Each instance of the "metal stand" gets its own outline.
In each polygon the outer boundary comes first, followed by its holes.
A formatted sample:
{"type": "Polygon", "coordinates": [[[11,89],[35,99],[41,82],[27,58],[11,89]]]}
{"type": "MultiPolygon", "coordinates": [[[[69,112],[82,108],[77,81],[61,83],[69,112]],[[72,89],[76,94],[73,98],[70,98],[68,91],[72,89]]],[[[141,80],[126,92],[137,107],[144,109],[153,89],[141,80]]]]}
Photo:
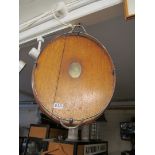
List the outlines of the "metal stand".
{"type": "Polygon", "coordinates": [[[70,141],[77,141],[78,139],[78,127],[76,128],[69,128],[68,131],[68,138],[65,140],[70,141]]]}

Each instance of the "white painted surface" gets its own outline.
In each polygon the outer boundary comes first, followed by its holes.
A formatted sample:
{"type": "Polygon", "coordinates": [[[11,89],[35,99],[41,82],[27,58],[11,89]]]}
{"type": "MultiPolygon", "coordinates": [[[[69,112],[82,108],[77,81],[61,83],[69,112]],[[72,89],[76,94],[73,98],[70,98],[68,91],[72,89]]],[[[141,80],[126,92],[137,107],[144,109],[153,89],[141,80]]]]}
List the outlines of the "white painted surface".
{"type": "Polygon", "coordinates": [[[136,14],[135,13],[135,0],[127,0],[128,4],[128,10],[129,16],[132,15],[136,14]]]}
{"type": "MultiPolygon", "coordinates": [[[[25,22],[45,12],[48,10],[54,9],[57,2],[62,1],[63,0],[19,0],[19,12],[20,24],[25,22]]],[[[64,1],[66,4],[76,0],[64,0],[64,1]]]]}
{"type": "MultiPolygon", "coordinates": [[[[85,16],[90,15],[93,13],[106,9],[116,5],[122,3],[122,0],[100,0],[81,7],[73,10],[69,12],[69,14],[65,17],[61,19],[63,21],[61,22],[68,23],[72,22],[74,23],[80,18],[85,16]]],[[[57,21],[55,19],[51,19],[47,21],[44,21],[44,18],[40,24],[35,26],[36,27],[29,26],[31,27],[27,30],[20,32],[19,38],[20,44],[21,44],[28,41],[35,39],[37,36],[41,35],[45,35],[51,33],[52,33],[61,29],[63,29],[67,27],[67,26],[62,25],[57,21]]],[[[102,20],[104,19],[99,19],[102,20]]]]}
{"type": "MultiPolygon", "coordinates": [[[[20,24],[19,28],[20,32],[24,31],[22,30],[25,29],[25,26],[28,26],[27,30],[28,29],[30,28],[38,25],[54,18],[53,15],[53,13],[54,11],[56,15],[60,13],[55,12],[60,8],[59,7],[59,2],[58,0],[56,4],[53,5],[55,6],[54,9],[52,7],[49,11],[47,8],[46,12],[44,12],[33,18],[33,16],[32,18],[30,14],[31,19],[21,24],[20,24]]],[[[79,8],[89,4],[90,3],[92,3],[98,0],[86,0],[82,1],[78,0],[75,0],[71,3],[67,3],[65,8],[66,8],[67,13],[79,8]]],[[[65,16],[60,17],[62,18],[65,16]]]]}

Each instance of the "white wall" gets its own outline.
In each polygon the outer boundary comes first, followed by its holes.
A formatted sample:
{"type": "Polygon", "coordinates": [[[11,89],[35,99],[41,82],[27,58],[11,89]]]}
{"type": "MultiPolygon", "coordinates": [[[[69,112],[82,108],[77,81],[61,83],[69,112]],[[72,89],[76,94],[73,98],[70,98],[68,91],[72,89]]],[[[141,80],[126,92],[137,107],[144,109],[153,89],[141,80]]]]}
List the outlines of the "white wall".
{"type": "Polygon", "coordinates": [[[120,134],[120,126],[119,126],[121,121],[130,121],[131,117],[132,117],[136,114],[133,113],[136,111],[132,110],[106,110],[105,112],[105,116],[107,120],[107,122],[102,123],[100,122],[101,127],[100,128],[101,135],[102,139],[108,141],[109,148],[108,151],[109,151],[109,155],[120,155],[121,153],[121,151],[128,150],[132,149],[131,148],[130,142],[122,140],[121,141],[120,134]]]}

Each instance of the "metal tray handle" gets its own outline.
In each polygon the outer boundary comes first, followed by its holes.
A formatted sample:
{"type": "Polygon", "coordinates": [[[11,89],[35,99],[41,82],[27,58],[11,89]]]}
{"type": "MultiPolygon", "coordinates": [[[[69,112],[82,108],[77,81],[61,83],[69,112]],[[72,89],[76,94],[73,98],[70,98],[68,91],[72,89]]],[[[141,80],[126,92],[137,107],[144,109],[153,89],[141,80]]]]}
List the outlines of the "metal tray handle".
{"type": "Polygon", "coordinates": [[[83,121],[82,121],[78,124],[74,126],[71,126],[65,125],[63,119],[60,119],[60,123],[64,128],[69,129],[74,129],[78,127],[82,124],[83,121]]]}
{"type": "Polygon", "coordinates": [[[74,25],[72,26],[72,30],[68,32],[71,33],[80,33],[82,29],[83,33],[87,34],[86,29],[83,27],[85,26],[83,26],[79,24],[80,25],[74,25]]]}

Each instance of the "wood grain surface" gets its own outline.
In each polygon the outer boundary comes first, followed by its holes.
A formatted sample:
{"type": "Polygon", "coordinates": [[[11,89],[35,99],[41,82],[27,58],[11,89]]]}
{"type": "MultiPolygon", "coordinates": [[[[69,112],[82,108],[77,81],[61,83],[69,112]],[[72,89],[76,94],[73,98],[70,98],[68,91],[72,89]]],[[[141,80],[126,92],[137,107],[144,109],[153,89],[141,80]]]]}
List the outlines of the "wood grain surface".
{"type": "Polygon", "coordinates": [[[42,138],[46,138],[47,132],[47,128],[45,127],[40,127],[32,126],[29,133],[29,137],[42,138]]]}
{"type": "Polygon", "coordinates": [[[115,83],[115,78],[114,67],[111,59],[106,49],[100,44],[89,36],[75,35],[64,35],[57,38],[50,42],[42,52],[39,57],[34,68],[33,73],[32,81],[33,91],[36,99],[40,106],[48,116],[50,116],[59,122],[59,118],[66,119],[73,119],[73,124],[86,123],[94,119],[104,111],[110,101],[114,91],[115,83]],[[69,73],[69,69],[70,65],[75,62],[81,64],[81,75],[77,78],[72,78],[69,73]],[[59,108],[55,108],[53,104],[58,103],[63,106],[59,108]]]}
{"type": "Polygon", "coordinates": [[[48,148],[49,149],[41,154],[43,155],[47,155],[45,154],[54,155],[73,155],[74,154],[73,149],[74,151],[74,145],[70,144],[66,144],[60,143],[50,142],[48,148]]]}

